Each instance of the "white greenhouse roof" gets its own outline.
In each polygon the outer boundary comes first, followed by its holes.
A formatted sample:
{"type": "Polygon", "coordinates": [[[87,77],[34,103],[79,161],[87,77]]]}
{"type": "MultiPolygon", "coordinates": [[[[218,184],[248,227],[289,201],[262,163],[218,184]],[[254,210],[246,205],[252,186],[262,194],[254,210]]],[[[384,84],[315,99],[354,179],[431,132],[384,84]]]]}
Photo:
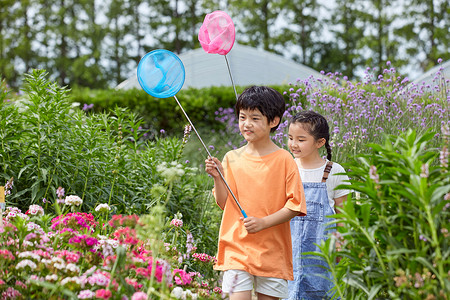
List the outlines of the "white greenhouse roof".
{"type": "Polygon", "coordinates": [[[450,80],[450,61],[446,61],[446,62],[436,66],[426,72],[413,81],[414,84],[421,85],[430,85],[431,88],[437,84],[439,83],[437,82],[433,82],[434,78],[436,77],[436,73],[442,68],[441,74],[443,75],[444,80],[450,80]]]}
{"type": "MultiPolygon", "coordinates": [[[[264,85],[275,85],[295,83],[297,79],[304,80],[312,75],[317,78],[322,76],[320,73],[308,67],[285,58],[279,55],[247,46],[241,45],[235,43],[232,49],[227,56],[235,86],[264,85]]],[[[178,56],[181,60],[185,68],[185,80],[183,88],[190,88],[188,87],[200,88],[214,86],[231,86],[231,80],[229,75],[226,61],[224,56],[217,54],[208,54],[201,47],[181,54],[178,56]]],[[[134,75],[118,85],[115,89],[125,89],[140,88],[135,70],[134,75]]]]}

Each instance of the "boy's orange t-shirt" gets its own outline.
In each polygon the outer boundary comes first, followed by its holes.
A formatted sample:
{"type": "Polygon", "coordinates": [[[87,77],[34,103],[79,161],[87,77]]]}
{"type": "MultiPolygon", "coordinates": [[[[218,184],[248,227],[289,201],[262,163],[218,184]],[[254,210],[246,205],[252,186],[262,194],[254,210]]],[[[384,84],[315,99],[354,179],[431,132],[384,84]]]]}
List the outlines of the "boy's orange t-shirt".
{"type": "MultiPolygon", "coordinates": [[[[285,207],[302,215],[306,215],[306,204],[302,185],[297,165],[289,152],[282,148],[270,154],[260,157],[249,155],[241,148],[227,153],[223,159],[224,175],[227,182],[242,207],[248,216],[261,218],[274,213],[285,207]]],[[[255,276],[282,278],[288,280],[293,280],[292,248],[290,226],[288,221],[253,234],[249,234],[244,227],[240,210],[230,193],[229,193],[224,209],[219,237],[216,270],[229,270],[234,269],[243,270],[255,276]]]]}

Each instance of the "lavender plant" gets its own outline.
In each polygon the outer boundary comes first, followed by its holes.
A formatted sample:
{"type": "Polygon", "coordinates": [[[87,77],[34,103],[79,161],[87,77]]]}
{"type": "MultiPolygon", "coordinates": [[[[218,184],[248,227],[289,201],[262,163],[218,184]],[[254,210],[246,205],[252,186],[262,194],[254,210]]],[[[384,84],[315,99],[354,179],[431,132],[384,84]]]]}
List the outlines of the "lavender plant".
{"type": "MultiPolygon", "coordinates": [[[[415,129],[419,135],[428,129],[439,132],[442,125],[450,124],[450,90],[449,80],[445,79],[442,68],[434,76],[433,85],[411,83],[407,77],[402,77],[388,61],[386,68],[378,77],[370,68],[366,69],[364,78],[360,81],[351,81],[340,73],[329,73],[321,72],[323,76],[319,78],[311,77],[305,80],[299,80],[291,85],[290,90],[283,92],[290,98],[285,115],[285,119],[279,127],[273,137],[281,146],[285,146],[288,119],[298,111],[305,109],[317,111],[326,117],[329,122],[332,133],[330,144],[333,150],[333,160],[344,163],[350,157],[365,150],[359,146],[368,143],[381,143],[383,133],[398,135],[410,129],[415,129]]],[[[217,119],[225,124],[227,133],[221,133],[228,143],[226,148],[239,147],[244,139],[230,139],[239,132],[233,109],[223,108],[216,112],[217,119]]]]}
{"type": "MultiPolygon", "coordinates": [[[[284,116],[288,119],[299,110],[308,109],[314,110],[322,114],[328,119],[332,132],[330,144],[333,149],[333,158],[339,162],[345,162],[348,157],[361,152],[360,145],[368,143],[382,143],[383,133],[398,135],[410,129],[415,129],[419,135],[429,129],[439,132],[441,127],[445,125],[450,125],[450,90],[449,80],[445,78],[441,68],[435,75],[433,80],[434,86],[410,83],[408,78],[403,78],[387,61],[387,68],[378,76],[367,67],[363,80],[359,82],[350,81],[339,73],[322,73],[324,78],[310,78],[304,81],[299,81],[288,91],[291,101],[284,116]]],[[[285,141],[284,132],[287,125],[286,120],[279,129],[274,138],[281,144],[285,141]]]]}

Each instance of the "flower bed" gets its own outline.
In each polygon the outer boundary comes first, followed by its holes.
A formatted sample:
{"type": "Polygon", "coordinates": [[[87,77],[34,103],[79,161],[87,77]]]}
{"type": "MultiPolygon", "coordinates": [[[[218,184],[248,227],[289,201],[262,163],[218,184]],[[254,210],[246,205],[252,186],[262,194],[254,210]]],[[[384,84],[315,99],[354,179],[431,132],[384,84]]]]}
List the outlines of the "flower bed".
{"type": "MultiPolygon", "coordinates": [[[[107,205],[101,204],[95,212],[100,215],[96,218],[92,213],[70,212],[54,217],[45,214],[43,208],[32,204],[27,212],[23,214],[17,207],[7,207],[3,214],[3,225],[0,229],[0,293],[0,299],[22,299],[26,298],[49,299],[72,298],[85,299],[180,299],[221,298],[221,291],[214,276],[202,274],[192,269],[202,264],[205,270],[211,271],[215,258],[204,253],[196,253],[192,235],[187,231],[182,231],[181,213],[175,221],[168,220],[165,234],[147,234],[151,231],[158,232],[149,220],[157,222],[151,214],[142,219],[135,215],[115,215],[107,222],[103,222],[101,217],[107,205]],[[171,243],[166,243],[161,239],[157,239],[158,235],[170,239],[171,243]],[[186,234],[186,244],[181,243],[181,235],[186,234]]],[[[72,201],[77,196],[69,196],[72,201]]]]}

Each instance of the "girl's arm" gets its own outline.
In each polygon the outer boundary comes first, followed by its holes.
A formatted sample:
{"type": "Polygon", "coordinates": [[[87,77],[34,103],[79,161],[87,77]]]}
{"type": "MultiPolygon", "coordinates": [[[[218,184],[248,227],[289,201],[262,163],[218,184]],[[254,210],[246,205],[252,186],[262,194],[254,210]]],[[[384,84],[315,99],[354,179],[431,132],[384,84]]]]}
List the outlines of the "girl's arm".
{"type": "MultiPolygon", "coordinates": [[[[340,213],[340,208],[342,208],[343,203],[347,198],[348,194],[337,198],[334,198],[335,204],[334,208],[335,208],[336,213],[340,213]]],[[[336,241],[336,250],[339,251],[341,250],[341,244],[340,233],[336,232],[334,233],[337,238],[336,241]]],[[[336,263],[339,263],[342,257],[338,256],[336,258],[336,263]]],[[[335,225],[339,226],[343,226],[343,223],[338,223],[335,225]]]]}
{"type": "Polygon", "coordinates": [[[272,214],[262,218],[250,217],[245,218],[241,217],[244,222],[244,225],[249,233],[255,233],[268,228],[288,221],[300,213],[289,209],[284,207],[278,211],[272,214]]]}
{"type": "Polygon", "coordinates": [[[216,201],[219,206],[224,209],[227,199],[228,195],[228,190],[219,173],[217,170],[217,166],[219,169],[223,176],[224,175],[222,163],[215,157],[211,157],[205,160],[205,171],[213,177],[214,181],[214,191],[216,201]]]}
{"type": "MultiPolygon", "coordinates": [[[[348,194],[337,198],[334,198],[335,204],[334,208],[335,208],[336,213],[340,213],[340,208],[342,208],[343,203],[347,198],[348,194]]],[[[343,226],[343,224],[341,223],[337,223],[337,226],[343,226]]]]}

